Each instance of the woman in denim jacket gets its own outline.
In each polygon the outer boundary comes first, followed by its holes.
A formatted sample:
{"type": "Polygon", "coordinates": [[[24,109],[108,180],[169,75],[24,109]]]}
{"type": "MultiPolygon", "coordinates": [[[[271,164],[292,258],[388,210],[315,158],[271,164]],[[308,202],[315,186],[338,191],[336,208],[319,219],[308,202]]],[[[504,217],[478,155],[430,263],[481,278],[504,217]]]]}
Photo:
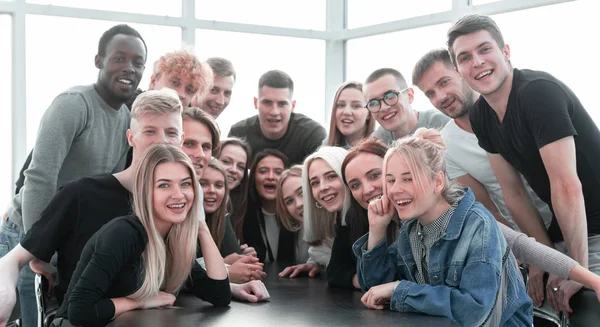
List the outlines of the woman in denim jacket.
{"type": "Polygon", "coordinates": [[[527,293],[515,260],[492,215],[480,204],[476,202],[470,189],[462,189],[451,183],[445,173],[445,165],[441,149],[443,145],[438,132],[421,129],[414,136],[398,140],[395,146],[388,151],[384,160],[383,173],[385,177],[384,197],[369,204],[369,233],[358,240],[354,245],[354,251],[358,258],[357,267],[358,280],[363,290],[367,291],[362,300],[368,308],[383,309],[385,301],[390,301],[390,309],[403,312],[420,312],[432,315],[446,316],[462,326],[532,326],[532,302],[527,293]],[[405,220],[396,240],[390,247],[386,248],[385,232],[395,208],[400,219],[405,220]],[[435,134],[436,142],[425,139],[435,134]]]}

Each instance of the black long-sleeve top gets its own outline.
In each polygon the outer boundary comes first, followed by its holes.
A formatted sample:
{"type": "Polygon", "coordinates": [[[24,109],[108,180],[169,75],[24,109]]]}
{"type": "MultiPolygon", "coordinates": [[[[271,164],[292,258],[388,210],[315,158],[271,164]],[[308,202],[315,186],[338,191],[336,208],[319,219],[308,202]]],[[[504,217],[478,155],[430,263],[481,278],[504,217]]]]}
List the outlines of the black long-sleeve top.
{"type": "MultiPolygon", "coordinates": [[[[248,206],[243,224],[243,242],[249,246],[254,248],[260,261],[264,262],[269,252],[267,247],[268,235],[265,241],[262,232],[266,234],[265,219],[259,203],[251,201],[248,206]]],[[[291,263],[295,262],[295,248],[297,233],[291,232],[280,226],[278,244],[269,244],[272,250],[277,246],[277,257],[273,260],[277,262],[291,263]]]]}
{"type": "MultiPolygon", "coordinates": [[[[368,220],[367,213],[363,208],[352,209],[347,212],[346,217],[347,226],[342,226],[340,218],[336,220],[336,235],[334,239],[330,260],[326,272],[328,282],[330,286],[350,289],[354,289],[352,282],[353,278],[356,273],[356,269],[357,259],[352,250],[352,246],[360,237],[368,232],[368,220]],[[363,210],[360,214],[357,210],[363,210]]],[[[399,225],[394,219],[388,226],[386,233],[388,247],[395,240],[399,225]]]]}
{"type": "MultiPolygon", "coordinates": [[[[63,303],[56,317],[68,318],[71,324],[85,326],[105,326],[111,321],[115,313],[115,308],[111,298],[117,298],[131,295],[141,286],[143,279],[143,271],[142,254],[146,247],[148,241],[146,231],[135,216],[125,216],[111,220],[93,235],[84,247],[81,257],[70,283],[63,303]]],[[[184,288],[202,299],[218,306],[227,306],[231,300],[231,293],[228,278],[221,280],[214,280],[207,276],[207,272],[195,262],[184,288]]]]}
{"type": "Polygon", "coordinates": [[[350,230],[348,226],[342,226],[339,219],[337,219],[336,228],[336,235],[334,239],[330,260],[326,272],[327,279],[330,286],[352,289],[354,288],[352,282],[353,277],[356,273],[356,264],[357,260],[352,251],[352,244],[350,238],[350,230]]]}

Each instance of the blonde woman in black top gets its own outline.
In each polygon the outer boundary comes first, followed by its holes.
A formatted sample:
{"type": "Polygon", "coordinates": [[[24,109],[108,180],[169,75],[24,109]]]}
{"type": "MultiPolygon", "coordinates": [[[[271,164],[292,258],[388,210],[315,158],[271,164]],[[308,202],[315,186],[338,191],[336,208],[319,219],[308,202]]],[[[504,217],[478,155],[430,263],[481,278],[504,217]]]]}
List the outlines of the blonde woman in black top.
{"type": "MultiPolygon", "coordinates": [[[[178,292],[185,287],[199,297],[215,305],[228,305],[231,299],[229,283],[223,260],[200,213],[199,205],[202,198],[191,161],[179,148],[168,145],[153,145],[147,149],[136,167],[133,194],[134,215],[114,219],[102,227],[88,242],[85,247],[68,289],[66,299],[58,313],[59,317],[68,318],[70,324],[85,326],[104,326],[124,312],[136,309],[152,308],[172,305],[178,292]],[[202,269],[196,262],[196,245],[199,240],[203,250],[207,270],[202,269]]],[[[69,326],[63,322],[61,326],[69,326]]]]}

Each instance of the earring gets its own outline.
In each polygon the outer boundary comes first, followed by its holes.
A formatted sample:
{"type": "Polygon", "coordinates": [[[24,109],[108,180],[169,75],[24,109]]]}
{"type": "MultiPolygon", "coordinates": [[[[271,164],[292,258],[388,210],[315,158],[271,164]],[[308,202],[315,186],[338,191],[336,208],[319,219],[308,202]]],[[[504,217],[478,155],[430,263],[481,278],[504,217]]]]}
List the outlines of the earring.
{"type": "Polygon", "coordinates": [[[324,207],[322,206],[317,202],[315,202],[315,204],[316,208],[321,209],[324,207]]]}

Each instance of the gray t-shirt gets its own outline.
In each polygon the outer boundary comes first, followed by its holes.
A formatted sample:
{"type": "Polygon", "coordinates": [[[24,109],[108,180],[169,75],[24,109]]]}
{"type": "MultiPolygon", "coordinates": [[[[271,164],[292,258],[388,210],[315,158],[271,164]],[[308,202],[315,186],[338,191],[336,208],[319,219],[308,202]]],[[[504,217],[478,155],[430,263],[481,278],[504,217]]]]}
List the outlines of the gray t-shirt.
{"type": "MultiPolygon", "coordinates": [[[[450,119],[450,118],[440,112],[436,109],[431,109],[429,110],[421,111],[417,111],[418,115],[418,119],[417,124],[414,130],[409,134],[411,135],[419,128],[423,127],[426,128],[433,128],[441,130],[446,124],[450,119]]],[[[385,144],[390,145],[398,138],[393,132],[386,130],[381,126],[371,135],[377,137],[382,140],[385,144]]]]}
{"type": "Polygon", "coordinates": [[[118,172],[124,170],[129,147],[125,134],[130,122],[130,112],[124,104],[117,111],[109,106],[96,92],[93,85],[73,87],[57,96],[42,117],[35,143],[32,160],[28,168],[24,173],[25,181],[21,191],[14,197],[8,212],[11,221],[27,230],[36,222],[60,186],[83,177],[101,174],[118,172]]]}
{"type": "MultiPolygon", "coordinates": [[[[267,244],[267,238],[274,258],[276,259],[277,257],[279,245],[279,239],[280,229],[277,215],[273,213],[269,213],[265,211],[261,208],[264,216],[265,222],[266,235],[262,234],[265,244],[267,244]]],[[[265,262],[269,262],[269,255],[265,255],[265,262]]]]}

